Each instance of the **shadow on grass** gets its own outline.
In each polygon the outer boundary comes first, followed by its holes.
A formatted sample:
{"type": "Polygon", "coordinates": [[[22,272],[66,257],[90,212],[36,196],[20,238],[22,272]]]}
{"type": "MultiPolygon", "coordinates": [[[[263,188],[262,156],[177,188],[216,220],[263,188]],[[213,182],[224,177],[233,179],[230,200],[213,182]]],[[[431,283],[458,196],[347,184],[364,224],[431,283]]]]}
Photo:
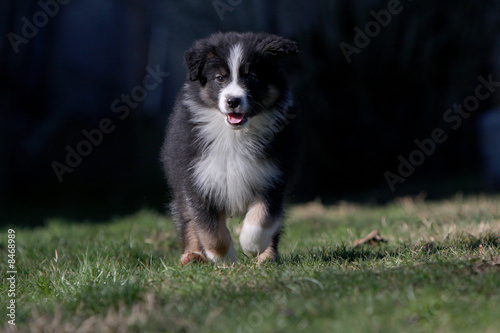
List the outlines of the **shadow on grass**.
{"type": "Polygon", "coordinates": [[[462,234],[458,235],[452,239],[447,239],[441,243],[435,243],[433,242],[417,245],[408,246],[402,245],[397,248],[391,248],[387,245],[377,246],[365,246],[355,247],[343,244],[335,248],[330,247],[324,248],[314,248],[301,252],[295,252],[281,256],[277,264],[300,265],[315,262],[331,264],[336,263],[340,264],[344,263],[375,260],[380,260],[392,257],[400,257],[410,253],[424,255],[433,255],[445,252],[451,250],[457,250],[467,252],[489,247],[492,248],[500,248],[500,234],[492,233],[488,233],[478,237],[468,234],[462,234]]]}
{"type": "Polygon", "coordinates": [[[482,246],[500,247],[500,233],[496,234],[497,233],[487,233],[477,237],[473,235],[469,234],[462,234],[458,237],[457,244],[462,247],[469,250],[474,250],[482,246]]]}
{"type": "Polygon", "coordinates": [[[310,249],[306,252],[295,252],[282,256],[278,262],[278,264],[300,265],[306,263],[316,262],[327,263],[338,263],[373,260],[378,260],[396,255],[398,251],[393,251],[395,250],[388,251],[383,247],[370,248],[366,247],[354,247],[345,245],[341,245],[337,248],[324,248],[310,249]]]}

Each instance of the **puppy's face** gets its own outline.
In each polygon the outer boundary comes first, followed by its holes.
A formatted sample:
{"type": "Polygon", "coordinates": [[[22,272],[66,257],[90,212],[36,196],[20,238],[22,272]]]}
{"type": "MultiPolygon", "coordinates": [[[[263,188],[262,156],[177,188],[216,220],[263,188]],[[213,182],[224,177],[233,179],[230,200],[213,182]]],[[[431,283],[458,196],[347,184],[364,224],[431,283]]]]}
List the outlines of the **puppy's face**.
{"type": "Polygon", "coordinates": [[[223,114],[225,123],[233,129],[239,129],[247,124],[253,116],[264,110],[271,110],[278,102],[282,93],[286,88],[284,78],[277,68],[278,62],[284,55],[298,52],[296,43],[277,36],[265,34],[241,34],[230,33],[213,35],[205,40],[197,41],[193,47],[186,53],[186,64],[188,68],[189,78],[197,86],[199,101],[205,105],[216,109],[223,114]]]}

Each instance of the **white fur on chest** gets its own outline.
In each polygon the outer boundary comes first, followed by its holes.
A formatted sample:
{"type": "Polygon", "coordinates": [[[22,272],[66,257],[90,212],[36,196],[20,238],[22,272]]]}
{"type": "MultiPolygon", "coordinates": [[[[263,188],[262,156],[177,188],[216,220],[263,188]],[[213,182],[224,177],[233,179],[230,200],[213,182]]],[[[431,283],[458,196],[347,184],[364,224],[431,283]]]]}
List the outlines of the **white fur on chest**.
{"type": "Polygon", "coordinates": [[[203,195],[209,197],[220,209],[224,209],[229,214],[243,213],[254,200],[257,193],[270,186],[281,176],[280,169],[270,160],[263,157],[263,150],[279,129],[276,116],[269,113],[262,113],[250,119],[248,125],[238,130],[231,129],[224,122],[224,117],[217,109],[197,108],[193,120],[197,125],[196,135],[198,142],[203,148],[202,156],[191,166],[196,187],[201,191],[203,195]]]}

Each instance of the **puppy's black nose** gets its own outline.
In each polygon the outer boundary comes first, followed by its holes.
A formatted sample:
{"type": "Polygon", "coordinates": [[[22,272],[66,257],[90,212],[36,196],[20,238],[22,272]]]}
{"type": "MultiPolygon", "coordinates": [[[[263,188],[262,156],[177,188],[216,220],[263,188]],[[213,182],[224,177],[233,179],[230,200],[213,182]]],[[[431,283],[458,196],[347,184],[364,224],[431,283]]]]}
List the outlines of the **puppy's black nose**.
{"type": "Polygon", "coordinates": [[[240,104],[241,103],[241,99],[237,97],[231,97],[227,98],[227,103],[230,108],[233,109],[237,108],[240,104]]]}

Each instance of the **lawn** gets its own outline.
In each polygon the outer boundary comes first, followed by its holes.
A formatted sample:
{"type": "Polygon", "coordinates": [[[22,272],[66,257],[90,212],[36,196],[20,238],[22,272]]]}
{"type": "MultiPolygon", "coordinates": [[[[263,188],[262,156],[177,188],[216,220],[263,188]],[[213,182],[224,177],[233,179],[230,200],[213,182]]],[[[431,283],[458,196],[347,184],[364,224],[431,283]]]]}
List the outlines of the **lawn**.
{"type": "MultiPolygon", "coordinates": [[[[15,232],[16,256],[15,298],[9,296],[8,263],[8,227],[2,227],[0,240],[2,283],[0,295],[3,312],[0,322],[0,330],[43,332],[397,332],[499,332],[500,322],[500,196],[457,196],[440,202],[428,202],[415,198],[402,198],[384,206],[375,206],[344,203],[328,206],[317,202],[288,207],[280,261],[259,266],[242,254],[237,244],[238,263],[230,267],[218,267],[205,264],[191,264],[182,268],[179,263],[181,248],[169,218],[156,212],[142,211],[130,216],[106,221],[71,221],[49,218],[45,226],[31,229],[11,227],[15,232]],[[386,242],[369,242],[355,247],[352,242],[367,235],[376,228],[386,242]],[[15,326],[9,325],[7,304],[15,299],[15,326]]],[[[235,218],[228,222],[236,242],[241,220],[235,218]]]]}

